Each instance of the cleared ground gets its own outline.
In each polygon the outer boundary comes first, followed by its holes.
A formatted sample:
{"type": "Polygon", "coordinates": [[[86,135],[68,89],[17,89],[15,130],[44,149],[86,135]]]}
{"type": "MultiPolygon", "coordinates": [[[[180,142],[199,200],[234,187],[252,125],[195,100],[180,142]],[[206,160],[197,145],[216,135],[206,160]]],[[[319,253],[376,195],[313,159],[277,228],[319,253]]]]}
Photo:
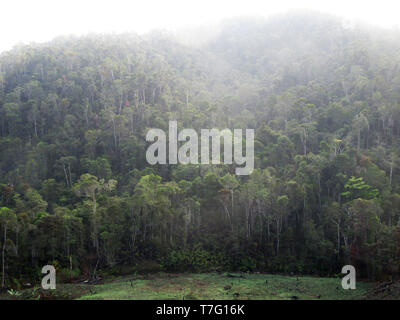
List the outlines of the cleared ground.
{"type": "Polygon", "coordinates": [[[240,300],[252,299],[257,300],[301,300],[318,299],[322,300],[375,299],[385,299],[385,297],[393,298],[393,295],[387,296],[385,292],[389,291],[372,283],[357,281],[357,290],[344,290],[341,286],[341,278],[326,278],[306,276],[293,276],[262,274],[211,273],[193,274],[179,274],[157,273],[158,274],[139,275],[110,278],[103,284],[90,285],[81,283],[71,284],[57,284],[57,290],[43,290],[39,287],[17,291],[16,294],[4,293],[0,295],[0,299],[59,299],[134,300],[155,300],[159,299],[188,300],[206,299],[215,300],[235,299],[240,300]]]}
{"type": "Polygon", "coordinates": [[[180,300],[207,299],[216,299],[220,300],[229,299],[301,299],[364,299],[373,285],[363,282],[357,282],[357,290],[342,290],[340,278],[324,278],[301,276],[302,277],[259,274],[225,274],[209,273],[207,274],[158,274],[137,278],[127,277],[119,278],[104,284],[95,286],[79,299],[176,299],[180,300]]]}

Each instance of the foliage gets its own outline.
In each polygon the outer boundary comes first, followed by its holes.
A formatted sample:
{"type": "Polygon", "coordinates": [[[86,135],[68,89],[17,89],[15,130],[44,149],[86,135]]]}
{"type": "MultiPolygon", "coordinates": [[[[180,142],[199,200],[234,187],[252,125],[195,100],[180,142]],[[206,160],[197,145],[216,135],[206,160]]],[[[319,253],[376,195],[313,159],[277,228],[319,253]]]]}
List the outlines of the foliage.
{"type": "Polygon", "coordinates": [[[169,270],[204,271],[216,268],[248,271],[298,272],[325,275],[337,274],[345,264],[355,264],[359,277],[380,278],[399,276],[400,166],[400,120],[399,31],[359,27],[347,28],[335,18],[310,14],[290,14],[265,20],[231,20],[199,47],[187,46],[171,35],[155,32],[142,37],[133,34],[66,37],[38,45],[19,46],[0,55],[0,241],[2,252],[3,286],[12,286],[12,279],[38,279],[42,265],[57,261],[65,277],[96,278],[100,273],[138,265],[143,261],[154,261],[169,270]],[[177,120],[180,127],[198,130],[208,128],[255,128],[255,169],[250,176],[234,176],[234,165],[167,164],[150,166],[145,159],[147,144],[145,137],[149,127],[167,130],[169,120],[177,120]]]}

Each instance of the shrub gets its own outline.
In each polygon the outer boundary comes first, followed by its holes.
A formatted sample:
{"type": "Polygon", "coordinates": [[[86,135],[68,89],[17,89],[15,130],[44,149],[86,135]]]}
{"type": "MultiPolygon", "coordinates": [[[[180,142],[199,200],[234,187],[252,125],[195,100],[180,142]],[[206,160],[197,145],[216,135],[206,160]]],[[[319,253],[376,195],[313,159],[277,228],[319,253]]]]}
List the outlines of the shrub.
{"type": "Polygon", "coordinates": [[[199,245],[196,245],[191,248],[184,248],[171,250],[163,260],[162,264],[163,268],[167,271],[183,272],[184,271],[199,272],[214,271],[220,268],[226,268],[229,264],[229,259],[224,255],[220,253],[209,252],[205,250],[199,245]]]}

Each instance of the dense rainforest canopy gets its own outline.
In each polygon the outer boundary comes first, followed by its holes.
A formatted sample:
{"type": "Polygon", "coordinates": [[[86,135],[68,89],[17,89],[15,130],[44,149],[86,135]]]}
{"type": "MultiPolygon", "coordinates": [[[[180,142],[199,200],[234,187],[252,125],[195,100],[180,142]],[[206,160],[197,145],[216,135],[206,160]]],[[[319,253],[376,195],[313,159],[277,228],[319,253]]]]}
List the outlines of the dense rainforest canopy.
{"type": "Polygon", "coordinates": [[[179,37],[157,31],[141,37],[131,34],[58,38],[46,44],[22,45],[0,55],[0,242],[2,253],[2,285],[10,286],[39,275],[43,265],[52,263],[64,277],[96,276],[99,272],[118,272],[123,266],[135,268],[145,261],[156,269],[179,271],[228,270],[305,273],[319,275],[338,274],[344,264],[353,264],[362,277],[379,278],[399,275],[400,264],[400,32],[348,25],[330,16],[302,13],[263,19],[237,19],[229,21],[199,44],[182,42],[179,37]],[[146,132],[151,128],[168,129],[168,120],[177,120],[180,128],[250,128],[255,130],[255,169],[250,176],[236,176],[232,165],[149,165],[146,161],[146,132]]]}

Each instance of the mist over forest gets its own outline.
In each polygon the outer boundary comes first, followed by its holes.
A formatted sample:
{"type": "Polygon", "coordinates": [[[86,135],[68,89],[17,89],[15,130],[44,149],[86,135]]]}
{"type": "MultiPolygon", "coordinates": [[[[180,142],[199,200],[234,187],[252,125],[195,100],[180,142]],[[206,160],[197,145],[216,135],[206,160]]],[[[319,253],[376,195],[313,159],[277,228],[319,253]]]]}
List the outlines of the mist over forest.
{"type": "Polygon", "coordinates": [[[48,43],[21,45],[0,54],[0,244],[2,259],[2,287],[18,287],[22,282],[40,279],[42,265],[55,265],[60,280],[83,279],[130,271],[201,272],[257,272],[330,276],[339,274],[343,265],[355,265],[358,277],[371,280],[397,279],[400,268],[400,31],[360,25],[347,25],[339,18],[311,12],[295,12],[268,18],[240,18],[227,20],[217,28],[196,29],[179,33],[156,31],[140,36],[133,33],[59,37],[48,43]],[[149,165],[146,159],[146,133],[151,128],[160,128],[167,132],[169,120],[176,120],[179,128],[255,129],[255,169],[250,176],[235,176],[235,165],[159,165],[149,165]]]}

